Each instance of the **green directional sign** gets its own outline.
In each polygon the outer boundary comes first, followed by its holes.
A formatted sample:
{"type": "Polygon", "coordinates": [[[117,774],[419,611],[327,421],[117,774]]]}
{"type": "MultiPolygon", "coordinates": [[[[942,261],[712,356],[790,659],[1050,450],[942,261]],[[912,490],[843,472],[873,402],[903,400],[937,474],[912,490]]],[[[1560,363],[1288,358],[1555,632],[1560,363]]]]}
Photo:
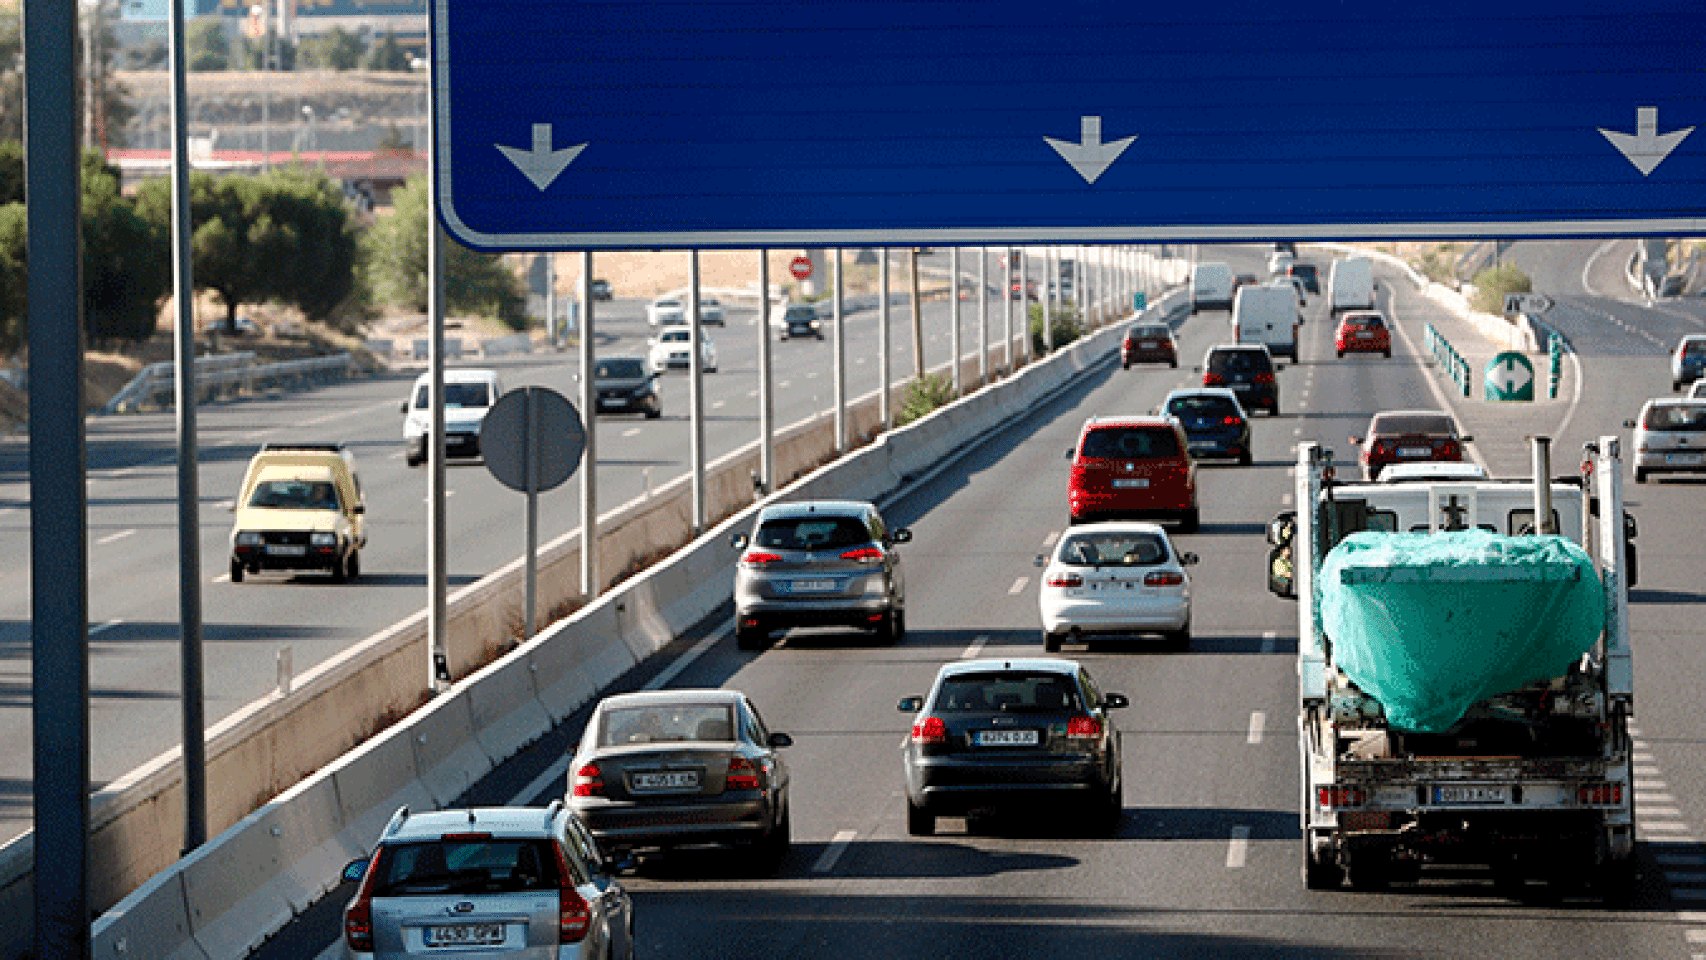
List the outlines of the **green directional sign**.
{"type": "Polygon", "coordinates": [[[1484,388],[1484,398],[1489,401],[1534,401],[1534,371],[1531,363],[1521,352],[1507,351],[1498,354],[1490,360],[1485,369],[1484,388]]]}
{"type": "Polygon", "coordinates": [[[1135,311],[1142,312],[1146,307],[1146,293],[1142,291],[1133,292],[1133,307],[1135,311]]]}

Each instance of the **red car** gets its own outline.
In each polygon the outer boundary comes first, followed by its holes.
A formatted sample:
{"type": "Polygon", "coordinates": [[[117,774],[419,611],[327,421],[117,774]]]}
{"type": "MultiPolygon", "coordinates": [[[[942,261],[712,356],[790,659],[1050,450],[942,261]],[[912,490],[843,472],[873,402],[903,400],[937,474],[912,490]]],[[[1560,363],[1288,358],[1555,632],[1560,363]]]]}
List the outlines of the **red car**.
{"type": "Polygon", "coordinates": [[[1420,410],[1380,411],[1371,420],[1365,437],[1350,437],[1352,443],[1361,446],[1361,462],[1364,480],[1375,481],[1385,466],[1396,463],[1437,461],[1460,462],[1464,459],[1463,444],[1472,441],[1471,437],[1461,435],[1453,418],[1445,412],[1420,410]]]}
{"type": "Polygon", "coordinates": [[[1178,367],[1176,342],[1171,329],[1167,324],[1133,324],[1125,333],[1121,346],[1122,369],[1129,369],[1135,362],[1164,362],[1174,368],[1178,367]]]}
{"type": "Polygon", "coordinates": [[[1387,358],[1391,358],[1391,334],[1382,314],[1377,311],[1351,311],[1342,315],[1335,337],[1336,355],[1342,359],[1347,352],[1378,352],[1387,358]]]}
{"type": "Polygon", "coordinates": [[[1162,416],[1094,417],[1085,422],[1077,445],[1066,453],[1072,461],[1069,484],[1069,522],[1074,524],[1099,519],[1143,519],[1160,517],[1176,520],[1182,533],[1196,532],[1200,522],[1195,479],[1195,465],[1189,455],[1186,438],[1176,420],[1162,416]]]}

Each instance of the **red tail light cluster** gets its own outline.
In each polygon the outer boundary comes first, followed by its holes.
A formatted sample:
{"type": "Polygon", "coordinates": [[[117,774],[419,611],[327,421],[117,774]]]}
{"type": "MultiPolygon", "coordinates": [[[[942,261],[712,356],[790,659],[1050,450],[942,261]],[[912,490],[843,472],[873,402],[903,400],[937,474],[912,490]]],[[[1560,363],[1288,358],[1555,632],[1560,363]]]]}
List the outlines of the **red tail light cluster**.
{"type": "Polygon", "coordinates": [[[1052,587],[1078,587],[1083,585],[1083,577],[1076,573],[1060,573],[1047,578],[1046,585],[1052,587]]]}
{"type": "Polygon", "coordinates": [[[1332,785],[1317,787],[1317,802],[1319,806],[1329,808],[1362,806],[1366,801],[1366,794],[1361,788],[1342,785],[1332,785]]]}
{"type": "Polygon", "coordinates": [[[839,557],[844,560],[851,560],[866,563],[874,563],[882,561],[883,555],[882,550],[872,547],[863,547],[843,552],[839,557]]]}
{"type": "Polygon", "coordinates": [[[587,763],[579,768],[576,773],[572,791],[573,795],[578,797],[603,796],[605,791],[605,785],[602,779],[602,774],[596,763],[587,763]]]}
{"type": "Polygon", "coordinates": [[[1449,459],[1457,459],[1461,457],[1460,449],[1456,441],[1447,439],[1439,443],[1437,448],[1439,456],[1449,459]]]}
{"type": "Polygon", "coordinates": [[[1607,782],[1596,782],[1582,785],[1578,787],[1578,799],[1580,803],[1587,805],[1620,805],[1623,800],[1623,785],[1619,783],[1607,782]]]}
{"type": "Polygon", "coordinates": [[[1067,736],[1071,738],[1099,738],[1102,734],[1102,722],[1097,718],[1086,715],[1070,718],[1067,728],[1067,736]]]}
{"type": "Polygon", "coordinates": [[[725,791],[746,790],[759,790],[760,786],[757,766],[750,758],[735,755],[730,761],[724,784],[725,791]]]}
{"type": "Polygon", "coordinates": [[[1210,372],[1204,374],[1204,378],[1203,382],[1205,386],[1213,386],[1224,385],[1226,382],[1225,378],[1219,374],[1210,372]]]}
{"type": "Polygon", "coordinates": [[[1168,586],[1179,585],[1184,582],[1184,574],[1174,571],[1156,571],[1146,575],[1143,582],[1148,586],[1168,586]]]}
{"type": "Polygon", "coordinates": [[[371,904],[372,890],[380,865],[383,850],[377,851],[369,863],[355,897],[346,909],[344,917],[346,942],[353,952],[374,952],[374,944],[371,904]]]}
{"type": "Polygon", "coordinates": [[[574,887],[572,878],[574,874],[570,869],[563,852],[556,844],[551,844],[555,851],[562,885],[559,889],[559,943],[569,944],[581,942],[590,930],[591,914],[590,906],[574,887]]]}
{"type": "Polygon", "coordinates": [[[774,553],[751,551],[741,557],[740,565],[750,567],[760,567],[766,564],[781,561],[782,557],[774,553]]]}
{"type": "Polygon", "coordinates": [[[1260,385],[1269,385],[1275,383],[1274,374],[1267,372],[1259,372],[1254,375],[1253,382],[1260,385]]]}
{"type": "Polygon", "coordinates": [[[1241,419],[1235,416],[1230,416],[1230,415],[1223,418],[1222,423],[1225,425],[1236,425],[1240,423],[1241,419]]]}
{"type": "Polygon", "coordinates": [[[941,744],[947,742],[947,730],[944,722],[940,717],[928,716],[914,723],[912,730],[912,741],[921,744],[941,744]]]}

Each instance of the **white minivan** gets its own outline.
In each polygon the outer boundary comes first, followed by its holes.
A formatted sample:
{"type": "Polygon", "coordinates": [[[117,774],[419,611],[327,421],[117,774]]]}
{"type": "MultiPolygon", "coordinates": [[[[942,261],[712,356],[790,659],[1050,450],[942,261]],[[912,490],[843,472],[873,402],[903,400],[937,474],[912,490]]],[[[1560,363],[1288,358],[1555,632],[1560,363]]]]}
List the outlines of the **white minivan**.
{"type": "Polygon", "coordinates": [[[1296,290],[1288,280],[1259,286],[1247,285],[1238,288],[1232,310],[1233,340],[1241,344],[1263,344],[1273,356],[1286,356],[1294,362],[1298,359],[1297,332],[1301,319],[1296,290]]]}
{"type": "Polygon", "coordinates": [[[1232,308],[1236,286],[1233,273],[1229,265],[1223,262],[1201,262],[1193,267],[1191,277],[1191,311],[1192,315],[1205,310],[1228,310],[1232,308]]]}
{"type": "MultiPolygon", "coordinates": [[[[444,370],[445,457],[480,457],[479,438],[484,416],[504,393],[496,370],[469,368],[444,370]]],[[[428,435],[431,425],[429,374],[420,374],[401,410],[405,415],[403,430],[406,464],[411,467],[421,465],[427,458],[428,435]]]]}
{"type": "Polygon", "coordinates": [[[1334,317],[1346,311],[1375,309],[1374,284],[1371,261],[1363,257],[1349,257],[1333,261],[1330,272],[1328,297],[1330,316],[1334,317]]]}

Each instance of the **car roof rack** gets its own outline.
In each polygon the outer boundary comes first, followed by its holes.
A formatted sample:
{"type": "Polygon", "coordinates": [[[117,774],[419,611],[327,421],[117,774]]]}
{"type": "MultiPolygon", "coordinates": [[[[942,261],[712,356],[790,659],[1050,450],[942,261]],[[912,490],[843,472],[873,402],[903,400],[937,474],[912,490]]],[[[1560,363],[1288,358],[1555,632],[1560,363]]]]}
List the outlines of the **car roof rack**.
{"type": "Polygon", "coordinates": [[[344,442],[317,443],[311,442],[264,442],[261,448],[261,452],[279,451],[304,451],[337,453],[342,452],[346,449],[344,442]]]}

